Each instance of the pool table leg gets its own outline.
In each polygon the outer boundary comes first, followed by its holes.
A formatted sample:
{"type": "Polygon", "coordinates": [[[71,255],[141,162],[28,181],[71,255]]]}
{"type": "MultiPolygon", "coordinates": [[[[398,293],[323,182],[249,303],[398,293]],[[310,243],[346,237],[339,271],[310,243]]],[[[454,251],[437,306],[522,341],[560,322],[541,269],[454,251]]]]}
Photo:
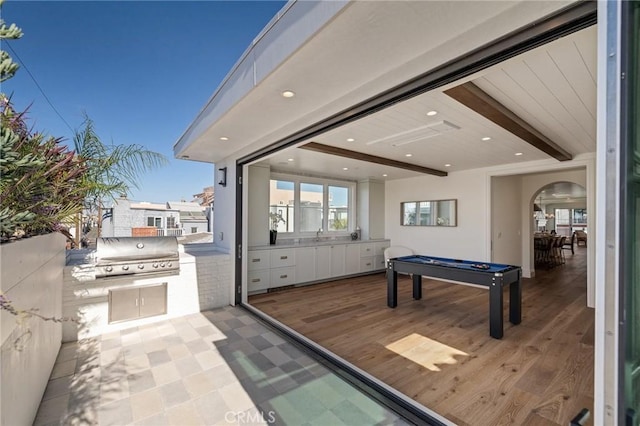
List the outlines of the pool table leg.
{"type": "Polygon", "coordinates": [[[502,283],[494,279],[490,286],[490,299],[489,303],[490,315],[490,334],[492,338],[501,339],[503,336],[503,292],[502,283]]]}
{"type": "Polygon", "coordinates": [[[509,289],[510,296],[509,307],[509,321],[513,324],[521,324],[521,295],[522,297],[521,280],[520,276],[517,280],[511,283],[509,289]]]}
{"type": "Polygon", "coordinates": [[[420,300],[422,297],[422,275],[414,273],[412,278],[413,282],[413,299],[416,300],[420,300]]]}
{"type": "Polygon", "coordinates": [[[387,293],[387,303],[389,308],[395,308],[397,305],[397,280],[398,274],[392,266],[390,262],[387,272],[387,286],[388,284],[387,293]]]}

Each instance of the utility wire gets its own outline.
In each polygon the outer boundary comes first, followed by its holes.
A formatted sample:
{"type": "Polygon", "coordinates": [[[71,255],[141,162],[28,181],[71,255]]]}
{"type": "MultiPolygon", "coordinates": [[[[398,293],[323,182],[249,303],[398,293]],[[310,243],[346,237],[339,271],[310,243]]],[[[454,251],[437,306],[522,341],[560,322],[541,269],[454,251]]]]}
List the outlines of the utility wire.
{"type": "Polygon", "coordinates": [[[15,51],[7,40],[4,41],[12,53],[20,63],[30,77],[33,81],[47,102],[53,110],[66,125],[73,135],[75,132],[69,124],[60,113],[53,104],[33,75],[28,68],[24,62],[15,51]]]}

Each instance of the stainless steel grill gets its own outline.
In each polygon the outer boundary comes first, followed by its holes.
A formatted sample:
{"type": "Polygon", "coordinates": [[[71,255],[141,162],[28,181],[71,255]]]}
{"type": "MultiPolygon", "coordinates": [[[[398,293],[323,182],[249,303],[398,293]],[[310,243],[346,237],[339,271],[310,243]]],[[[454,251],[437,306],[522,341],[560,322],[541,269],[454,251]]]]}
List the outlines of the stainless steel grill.
{"type": "Polygon", "coordinates": [[[178,272],[180,268],[179,261],[178,243],[176,237],[115,237],[111,238],[98,238],[96,244],[96,277],[106,277],[128,275],[153,274],[178,272]]]}

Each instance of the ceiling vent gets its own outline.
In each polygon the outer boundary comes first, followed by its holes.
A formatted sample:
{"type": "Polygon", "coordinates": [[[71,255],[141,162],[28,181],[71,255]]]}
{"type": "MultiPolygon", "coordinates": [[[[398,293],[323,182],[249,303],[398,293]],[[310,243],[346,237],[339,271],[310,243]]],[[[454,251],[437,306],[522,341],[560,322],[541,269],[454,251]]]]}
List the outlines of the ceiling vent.
{"type": "Polygon", "coordinates": [[[385,143],[394,146],[400,146],[436,136],[452,130],[457,130],[461,128],[447,121],[443,120],[423,126],[391,135],[375,140],[367,142],[367,145],[373,145],[379,143],[385,143]]]}

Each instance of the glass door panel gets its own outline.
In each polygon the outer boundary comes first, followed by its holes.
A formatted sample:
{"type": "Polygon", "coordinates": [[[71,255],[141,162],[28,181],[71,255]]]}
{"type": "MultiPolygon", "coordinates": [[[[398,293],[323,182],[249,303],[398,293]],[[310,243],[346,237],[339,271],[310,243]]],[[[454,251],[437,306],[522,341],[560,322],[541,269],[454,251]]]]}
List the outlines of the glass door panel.
{"type": "Polygon", "coordinates": [[[622,290],[624,306],[623,327],[623,350],[621,354],[624,358],[623,380],[624,386],[624,414],[627,425],[638,425],[640,410],[640,122],[637,118],[640,113],[640,57],[638,53],[640,48],[640,2],[628,2],[628,43],[623,48],[628,60],[627,103],[623,105],[622,124],[627,129],[626,152],[622,178],[626,184],[623,196],[626,205],[621,232],[622,277],[622,290]]]}

